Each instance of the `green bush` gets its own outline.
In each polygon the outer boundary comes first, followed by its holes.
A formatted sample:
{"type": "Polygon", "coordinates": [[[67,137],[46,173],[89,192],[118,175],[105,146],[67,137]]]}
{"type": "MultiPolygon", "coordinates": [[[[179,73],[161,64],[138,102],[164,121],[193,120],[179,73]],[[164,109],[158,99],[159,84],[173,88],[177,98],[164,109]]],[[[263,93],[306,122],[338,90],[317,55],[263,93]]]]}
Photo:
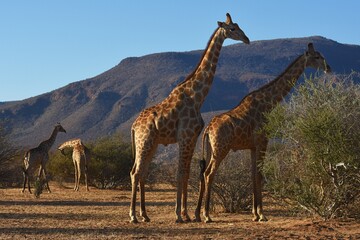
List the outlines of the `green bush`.
{"type": "MultiPolygon", "coordinates": [[[[130,179],[129,174],[133,163],[130,143],[124,142],[120,135],[113,135],[115,136],[105,137],[85,145],[90,149],[91,155],[88,165],[88,183],[93,186],[101,189],[110,188],[123,187],[127,188],[130,184],[130,179]]],[[[74,182],[74,167],[72,157],[72,148],[66,148],[64,152],[65,156],[58,151],[51,154],[48,166],[48,170],[52,179],[60,183],[65,182],[74,182]]],[[[81,182],[84,182],[84,174],[82,173],[81,178],[81,182]]]]}
{"type": "Polygon", "coordinates": [[[123,141],[120,135],[116,135],[114,136],[102,138],[91,144],[90,144],[89,148],[91,149],[91,160],[89,164],[89,177],[92,184],[98,188],[113,188],[117,187],[128,188],[130,185],[130,176],[129,174],[133,164],[133,160],[131,148],[131,144],[123,141]]]}
{"type": "Polygon", "coordinates": [[[47,165],[47,169],[49,174],[48,178],[52,180],[54,180],[61,184],[64,182],[67,182],[74,181],[74,167],[72,157],[72,149],[68,148],[64,150],[65,155],[61,154],[61,152],[57,150],[54,152],[50,153],[50,159],[47,165]]]}
{"type": "Polygon", "coordinates": [[[263,169],[267,182],[266,187],[273,195],[298,205],[312,213],[317,214],[327,219],[339,216],[350,215],[348,210],[360,194],[360,105],[360,86],[353,83],[353,77],[360,77],[356,72],[348,76],[339,76],[333,75],[306,79],[304,84],[299,86],[287,102],[276,107],[272,112],[267,115],[268,122],[265,127],[268,136],[273,139],[269,147],[263,169]]]}

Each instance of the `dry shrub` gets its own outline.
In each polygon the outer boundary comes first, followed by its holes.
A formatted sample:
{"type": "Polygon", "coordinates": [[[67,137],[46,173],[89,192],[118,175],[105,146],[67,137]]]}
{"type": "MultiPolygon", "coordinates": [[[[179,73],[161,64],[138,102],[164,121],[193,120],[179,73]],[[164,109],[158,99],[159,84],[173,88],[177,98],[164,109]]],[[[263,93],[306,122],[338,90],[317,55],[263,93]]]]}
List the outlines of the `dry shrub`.
{"type": "MultiPolygon", "coordinates": [[[[250,157],[248,153],[244,151],[240,151],[235,153],[231,153],[224,159],[219,168],[212,186],[212,191],[211,202],[212,200],[211,210],[216,212],[219,207],[222,211],[229,212],[237,212],[250,209],[251,203],[252,189],[250,163],[250,157]]],[[[177,184],[176,178],[177,174],[177,166],[174,159],[171,163],[167,162],[158,163],[156,168],[158,172],[157,175],[157,183],[169,183],[176,188],[177,184]]],[[[189,183],[189,190],[191,193],[190,199],[197,203],[198,192],[199,190],[200,176],[199,159],[195,156],[192,162],[189,183]]]]}
{"type": "Polygon", "coordinates": [[[273,142],[269,148],[263,170],[267,180],[267,189],[271,191],[274,196],[293,202],[310,212],[326,219],[349,215],[349,211],[360,195],[360,115],[360,86],[353,83],[352,79],[360,77],[356,72],[348,76],[328,75],[306,79],[304,84],[297,88],[289,101],[275,108],[268,116],[268,123],[265,128],[269,136],[273,138],[273,142]]]}

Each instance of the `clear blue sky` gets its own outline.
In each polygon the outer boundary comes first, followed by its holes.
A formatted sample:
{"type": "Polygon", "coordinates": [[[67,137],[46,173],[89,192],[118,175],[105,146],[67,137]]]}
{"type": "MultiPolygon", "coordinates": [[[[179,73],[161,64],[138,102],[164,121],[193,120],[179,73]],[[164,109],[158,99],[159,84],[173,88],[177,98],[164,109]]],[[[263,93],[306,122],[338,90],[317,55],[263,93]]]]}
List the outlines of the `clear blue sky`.
{"type": "MultiPolygon", "coordinates": [[[[165,0],[104,0],[31,0],[0,0],[0,101],[20,100],[51,91],[71,83],[95,76],[113,67],[126,57],[139,56],[154,53],[172,51],[187,51],[203,49],[217,26],[217,21],[224,21],[226,12],[231,14],[234,22],[237,22],[252,41],[320,35],[342,43],[360,45],[360,0],[304,0],[300,1],[282,0],[222,0],[183,0],[179,1],[165,0]]],[[[227,39],[225,45],[235,43],[227,39]]]]}

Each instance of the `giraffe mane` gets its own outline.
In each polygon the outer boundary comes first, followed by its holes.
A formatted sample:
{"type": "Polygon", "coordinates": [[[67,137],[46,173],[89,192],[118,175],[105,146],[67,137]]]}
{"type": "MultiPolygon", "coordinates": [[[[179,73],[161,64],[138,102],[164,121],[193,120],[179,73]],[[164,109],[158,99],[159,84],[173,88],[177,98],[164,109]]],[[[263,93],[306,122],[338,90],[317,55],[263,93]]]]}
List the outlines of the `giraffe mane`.
{"type": "Polygon", "coordinates": [[[206,51],[209,47],[213,38],[217,32],[220,27],[217,27],[209,39],[207,44],[204,50],[203,51],[202,55],[198,62],[196,66],[190,74],[188,75],[187,76],[182,82],[177,85],[178,86],[182,85],[183,84],[193,77],[196,71],[200,66],[202,61],[205,56],[207,51],[206,51]]]}
{"type": "Polygon", "coordinates": [[[293,62],[289,64],[287,68],[279,75],[274,79],[257,89],[249,93],[243,97],[243,98],[237,106],[241,105],[243,103],[245,99],[251,95],[256,94],[256,93],[264,91],[264,89],[265,89],[273,85],[277,82],[278,79],[282,78],[285,73],[291,68],[293,67],[293,65],[304,55],[299,55],[293,62]]]}

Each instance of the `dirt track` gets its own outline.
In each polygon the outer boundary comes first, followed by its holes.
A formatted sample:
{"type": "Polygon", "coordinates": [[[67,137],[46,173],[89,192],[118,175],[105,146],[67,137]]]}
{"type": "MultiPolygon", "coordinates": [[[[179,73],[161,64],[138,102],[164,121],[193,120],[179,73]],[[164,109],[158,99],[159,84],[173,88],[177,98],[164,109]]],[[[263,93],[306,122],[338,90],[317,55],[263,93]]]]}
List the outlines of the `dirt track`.
{"type": "MultiPolygon", "coordinates": [[[[130,191],[110,190],[100,190],[92,188],[86,193],[82,185],[79,192],[75,192],[70,188],[61,188],[52,183],[52,193],[43,193],[39,199],[28,193],[21,194],[19,189],[0,189],[0,239],[360,239],[360,222],[352,221],[324,221],[300,217],[291,217],[285,212],[278,209],[270,210],[270,206],[264,207],[269,221],[264,223],[258,223],[252,222],[250,212],[239,214],[213,213],[212,217],[215,222],[209,224],[192,222],[176,225],[174,211],[175,193],[174,189],[162,187],[156,190],[147,192],[147,210],[152,222],[146,223],[130,224],[128,215],[130,196],[130,191]]],[[[189,213],[193,215],[194,207],[191,199],[189,213]]]]}

